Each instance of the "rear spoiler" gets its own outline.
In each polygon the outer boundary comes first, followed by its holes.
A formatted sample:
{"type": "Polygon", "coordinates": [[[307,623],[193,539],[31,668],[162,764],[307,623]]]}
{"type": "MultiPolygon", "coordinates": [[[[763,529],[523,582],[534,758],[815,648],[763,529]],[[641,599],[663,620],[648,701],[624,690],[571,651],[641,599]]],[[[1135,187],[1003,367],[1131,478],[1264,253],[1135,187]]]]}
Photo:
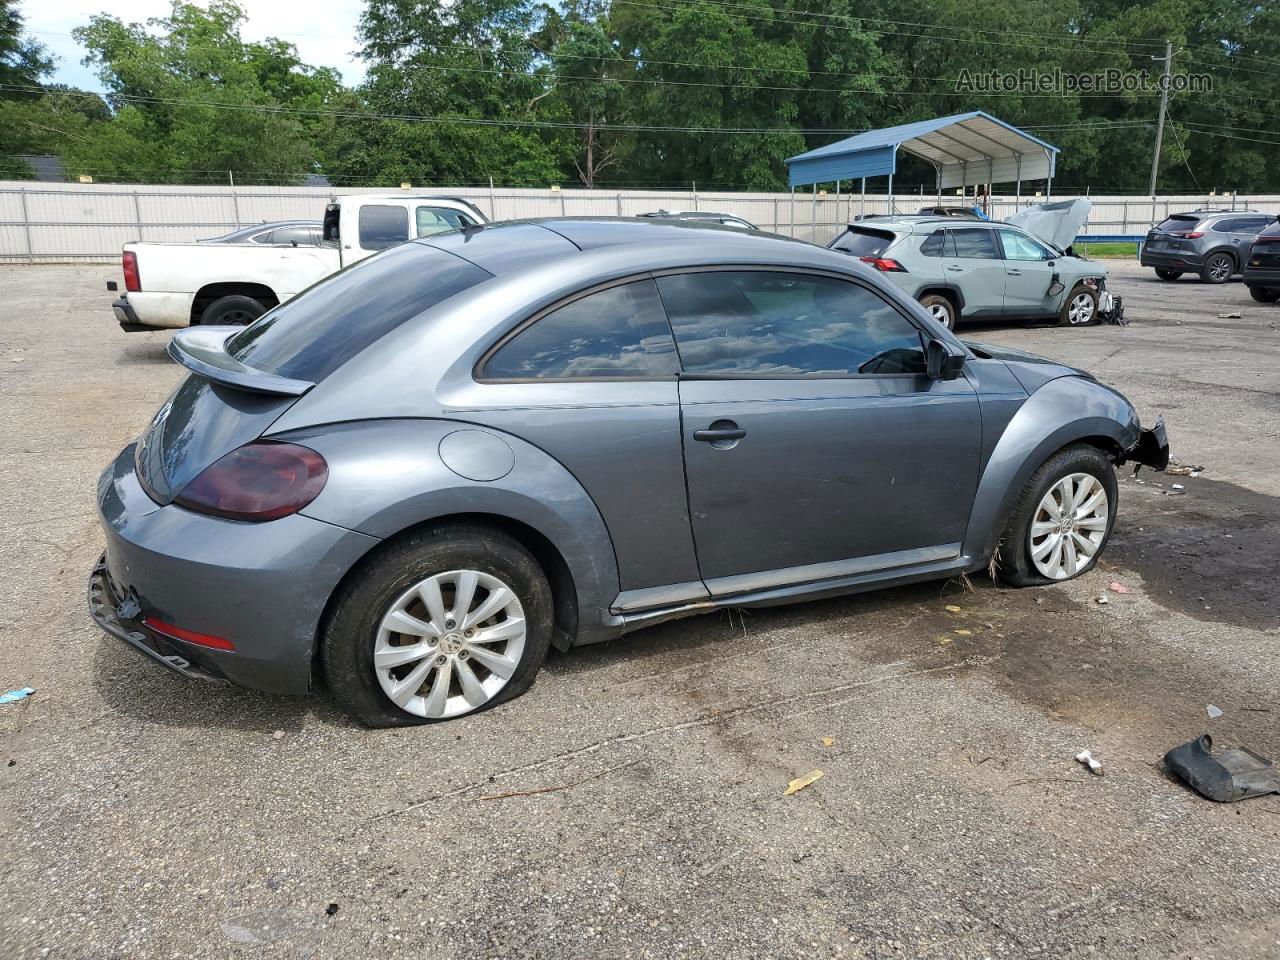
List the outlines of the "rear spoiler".
{"type": "Polygon", "coordinates": [[[206,379],[251,392],[280,395],[301,396],[315,385],[312,381],[292,379],[269,374],[241,363],[226,350],[225,344],[228,338],[244,329],[240,326],[200,326],[180,330],[172,337],[168,347],[168,354],[180,364],[206,379]]]}

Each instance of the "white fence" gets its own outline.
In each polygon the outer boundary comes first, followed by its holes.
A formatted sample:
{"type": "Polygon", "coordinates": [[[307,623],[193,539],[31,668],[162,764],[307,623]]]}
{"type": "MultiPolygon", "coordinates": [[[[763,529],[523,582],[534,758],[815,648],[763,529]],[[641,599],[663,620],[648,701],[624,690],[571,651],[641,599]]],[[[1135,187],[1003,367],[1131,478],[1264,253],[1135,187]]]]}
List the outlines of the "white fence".
{"type": "MultiPolygon", "coordinates": [[[[337,194],[396,192],[385,188],[201,187],[0,181],[0,263],[91,261],[114,261],[127,241],[190,241],[224,233],[241,226],[280,219],[320,219],[325,202],[337,194]]],[[[758,193],[460,188],[413,191],[468,198],[494,220],[547,216],[632,216],[661,209],[718,211],[740,216],[769,231],[825,244],[843,224],[859,216],[890,213],[889,198],[882,192],[758,193]]],[[[1093,207],[1085,234],[1097,236],[1138,236],[1171,212],[1206,206],[1280,213],[1280,196],[1182,196],[1152,198],[1137,196],[1092,196],[1093,207]]],[[[920,206],[937,202],[973,204],[974,200],[926,192],[895,196],[895,212],[915,212],[920,206]]],[[[996,195],[992,204],[995,219],[1044,198],[996,195]]]]}

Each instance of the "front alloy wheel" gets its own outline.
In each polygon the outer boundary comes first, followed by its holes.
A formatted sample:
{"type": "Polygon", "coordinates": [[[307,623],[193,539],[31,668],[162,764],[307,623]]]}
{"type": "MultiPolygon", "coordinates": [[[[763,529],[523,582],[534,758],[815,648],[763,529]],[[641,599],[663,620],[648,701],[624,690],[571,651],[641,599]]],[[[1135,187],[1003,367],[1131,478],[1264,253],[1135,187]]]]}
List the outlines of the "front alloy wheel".
{"type": "Polygon", "coordinates": [[[1073,325],[1086,325],[1092,322],[1096,308],[1096,296],[1091,292],[1086,290],[1078,293],[1073,296],[1068,306],[1068,324],[1073,325]]]}
{"type": "Polygon", "coordinates": [[[476,570],[460,570],[430,576],[402,593],[381,620],[373,655],[375,673],[384,692],[401,709],[426,719],[445,719],[480,708],[501,691],[521,661],[525,645],[526,628],[523,608],[513,589],[494,576],[476,570]]]}
{"type": "Polygon", "coordinates": [[[1202,280],[1209,283],[1220,284],[1227,282],[1231,277],[1234,271],[1234,262],[1229,254],[1220,253],[1212,256],[1205,262],[1202,271],[1202,280]]]}
{"type": "Polygon", "coordinates": [[[1073,473],[1061,479],[1046,492],[1040,501],[1030,526],[1028,546],[1032,562],[1039,573],[1050,580],[1062,580],[1075,576],[1096,554],[1105,539],[1109,523],[1109,502],[1105,488],[1093,475],[1086,473],[1073,473]]]}

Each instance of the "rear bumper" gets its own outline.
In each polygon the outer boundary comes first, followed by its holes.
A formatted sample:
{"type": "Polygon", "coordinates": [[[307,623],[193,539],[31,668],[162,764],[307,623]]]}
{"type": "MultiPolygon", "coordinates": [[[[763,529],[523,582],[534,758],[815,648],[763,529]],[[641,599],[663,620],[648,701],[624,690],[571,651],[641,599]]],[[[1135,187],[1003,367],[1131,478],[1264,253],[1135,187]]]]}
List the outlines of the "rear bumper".
{"type": "Polygon", "coordinates": [[[345,574],[379,540],[298,514],[262,524],[241,523],[197,514],[174,505],[160,506],[144,492],[134,471],[132,444],[103,473],[98,484],[98,509],[107,544],[103,559],[90,578],[90,611],[100,627],[166,667],[191,678],[223,678],[237,684],[276,693],[302,693],[309,689],[313,652],[325,605],[345,574]],[[213,649],[159,635],[142,624],[145,616],[233,642],[235,651],[213,649]]]}
{"type": "Polygon", "coordinates": [[[1280,287],[1280,269],[1268,269],[1252,267],[1246,267],[1242,276],[1243,283],[1248,286],[1275,289],[1280,287]]]}
{"type": "Polygon", "coordinates": [[[134,291],[112,302],[112,310],[124,330],[144,330],[162,328],[180,328],[190,325],[193,294],[134,291]],[[136,325],[127,328],[126,324],[136,325]]]}
{"type": "Polygon", "coordinates": [[[112,309],[115,317],[124,332],[139,332],[154,329],[140,322],[133,308],[126,297],[122,297],[112,302],[112,309]]]}
{"type": "Polygon", "coordinates": [[[1148,267],[1189,271],[1202,269],[1203,259],[1199,254],[1192,251],[1152,251],[1144,244],[1139,260],[1141,266],[1148,267]]]}

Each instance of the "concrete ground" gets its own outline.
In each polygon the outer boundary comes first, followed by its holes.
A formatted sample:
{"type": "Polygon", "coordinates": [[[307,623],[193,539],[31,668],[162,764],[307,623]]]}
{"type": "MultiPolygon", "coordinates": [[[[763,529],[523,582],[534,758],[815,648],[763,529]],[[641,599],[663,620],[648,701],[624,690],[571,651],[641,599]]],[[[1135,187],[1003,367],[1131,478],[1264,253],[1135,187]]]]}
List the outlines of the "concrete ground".
{"type": "Polygon", "coordinates": [[[0,581],[0,689],[33,685],[34,697],[0,708],[0,955],[16,958],[569,957],[1280,957],[1280,796],[1217,806],[1165,774],[1161,754],[1203,732],[1280,759],[1280,306],[1254,305],[1241,285],[1164,284],[1129,263],[1118,263],[1112,285],[1127,301],[1131,325],[1068,330],[993,323],[961,332],[1082,365],[1127,393],[1147,420],[1164,413],[1176,458],[1204,473],[1123,480],[1120,522],[1100,569],[1069,585],[1029,590],[936,583],[778,609],[714,615],[655,628],[607,646],[554,655],[529,695],[477,717],[419,729],[374,732],[352,725],[321,695],[296,700],[182,681],[99,633],[85,613],[84,582],[102,544],[91,501],[97,472],[146,422],[181,374],[164,354],[167,334],[121,334],[110,317],[104,267],[0,267],[0,581]],[[1071,758],[1087,747],[1107,768],[1095,778],[1071,758]],[[812,769],[825,776],[791,797],[783,788],[812,769]]]}

